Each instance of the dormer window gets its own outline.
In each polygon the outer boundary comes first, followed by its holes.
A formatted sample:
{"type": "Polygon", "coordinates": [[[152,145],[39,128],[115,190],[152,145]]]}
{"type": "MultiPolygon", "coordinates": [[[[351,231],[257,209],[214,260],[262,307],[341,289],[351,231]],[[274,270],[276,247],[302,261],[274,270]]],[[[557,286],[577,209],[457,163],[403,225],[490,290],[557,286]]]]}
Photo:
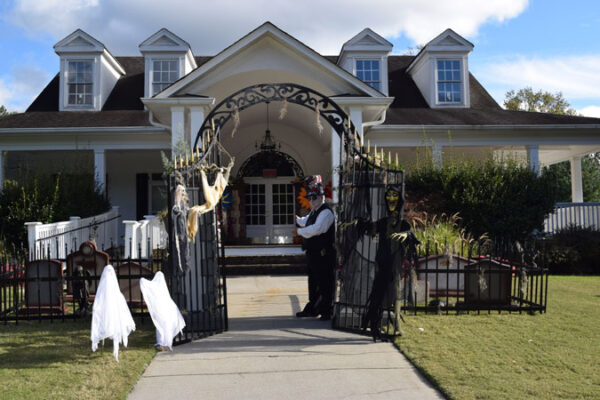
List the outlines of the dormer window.
{"type": "Polygon", "coordinates": [[[159,93],[178,79],[179,79],[179,62],[175,59],[160,59],[158,60],[153,60],[152,67],[153,65],[152,80],[152,95],[159,93]]]}
{"type": "Polygon", "coordinates": [[[437,99],[438,103],[443,103],[447,104],[452,103],[462,103],[462,92],[463,82],[462,84],[461,61],[459,60],[451,60],[445,59],[443,60],[437,60],[437,69],[436,73],[437,79],[437,99]]]}
{"type": "Polygon", "coordinates": [[[380,64],[379,60],[368,60],[366,59],[362,60],[358,59],[360,60],[356,60],[356,76],[364,82],[375,89],[379,91],[381,86],[380,69],[380,64]]]}
{"type": "Polygon", "coordinates": [[[68,61],[67,78],[67,91],[68,89],[67,101],[69,106],[89,106],[93,105],[93,60],[83,60],[79,61],[68,61]]]}

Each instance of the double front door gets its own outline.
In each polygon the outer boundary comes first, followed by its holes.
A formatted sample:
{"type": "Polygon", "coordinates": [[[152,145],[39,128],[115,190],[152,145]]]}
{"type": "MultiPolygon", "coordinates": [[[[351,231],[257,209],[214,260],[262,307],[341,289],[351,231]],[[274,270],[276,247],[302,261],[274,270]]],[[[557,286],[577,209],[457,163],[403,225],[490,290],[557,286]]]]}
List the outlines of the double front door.
{"type": "Polygon", "coordinates": [[[253,243],[274,244],[292,243],[295,220],[295,208],[294,185],[290,183],[295,177],[279,177],[275,178],[244,178],[246,184],[245,201],[246,235],[253,243]]]}

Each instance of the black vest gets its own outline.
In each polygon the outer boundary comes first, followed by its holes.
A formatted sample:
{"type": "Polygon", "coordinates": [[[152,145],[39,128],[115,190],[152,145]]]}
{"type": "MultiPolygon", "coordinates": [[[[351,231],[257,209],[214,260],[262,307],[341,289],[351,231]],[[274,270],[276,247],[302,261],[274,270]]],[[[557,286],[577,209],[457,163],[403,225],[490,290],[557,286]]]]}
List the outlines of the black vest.
{"type": "MultiPolygon", "coordinates": [[[[328,249],[333,248],[334,243],[335,239],[335,220],[326,232],[322,234],[314,236],[310,238],[304,240],[304,246],[307,251],[319,251],[322,249],[328,249]]],[[[305,227],[312,225],[316,222],[318,215],[323,211],[327,209],[333,212],[327,203],[324,203],[317,211],[310,214],[307,220],[305,227]]]]}

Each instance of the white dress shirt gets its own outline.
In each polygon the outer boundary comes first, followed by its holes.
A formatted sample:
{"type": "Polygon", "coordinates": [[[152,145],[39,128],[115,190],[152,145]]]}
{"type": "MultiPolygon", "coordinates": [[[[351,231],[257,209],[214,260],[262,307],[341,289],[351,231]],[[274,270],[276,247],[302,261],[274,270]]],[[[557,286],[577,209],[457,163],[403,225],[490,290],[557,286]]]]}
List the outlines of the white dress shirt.
{"type": "MultiPolygon", "coordinates": [[[[297,231],[299,235],[305,238],[310,238],[327,232],[330,227],[334,223],[335,219],[333,212],[329,209],[323,210],[317,217],[315,223],[306,227],[305,226],[308,219],[311,214],[318,211],[318,210],[312,210],[308,215],[304,217],[300,217],[296,216],[296,222],[302,228],[298,228],[297,231]]],[[[323,207],[324,203],[320,206],[323,207]]]]}

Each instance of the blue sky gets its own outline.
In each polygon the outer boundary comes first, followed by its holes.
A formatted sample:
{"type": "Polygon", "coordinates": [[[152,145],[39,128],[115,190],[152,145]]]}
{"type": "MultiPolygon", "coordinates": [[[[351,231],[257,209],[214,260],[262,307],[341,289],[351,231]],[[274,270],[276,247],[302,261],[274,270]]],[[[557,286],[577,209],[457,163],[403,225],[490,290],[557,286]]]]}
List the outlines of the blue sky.
{"type": "Polygon", "coordinates": [[[338,54],[342,44],[367,26],[393,42],[395,54],[403,54],[417,45],[425,43],[449,27],[476,45],[469,58],[470,70],[498,102],[502,103],[505,91],[529,86],[553,92],[561,91],[573,108],[585,115],[600,117],[600,3],[596,0],[453,0],[372,0],[368,2],[353,0],[286,0],[220,1],[198,0],[127,0],[0,0],[0,103],[12,111],[24,111],[34,98],[58,71],[58,57],[53,50],[54,44],[77,28],[81,28],[103,43],[115,55],[139,55],[137,45],[164,26],[190,43],[195,55],[214,55],[256,27],[268,20],[324,55],[338,54]]]}

